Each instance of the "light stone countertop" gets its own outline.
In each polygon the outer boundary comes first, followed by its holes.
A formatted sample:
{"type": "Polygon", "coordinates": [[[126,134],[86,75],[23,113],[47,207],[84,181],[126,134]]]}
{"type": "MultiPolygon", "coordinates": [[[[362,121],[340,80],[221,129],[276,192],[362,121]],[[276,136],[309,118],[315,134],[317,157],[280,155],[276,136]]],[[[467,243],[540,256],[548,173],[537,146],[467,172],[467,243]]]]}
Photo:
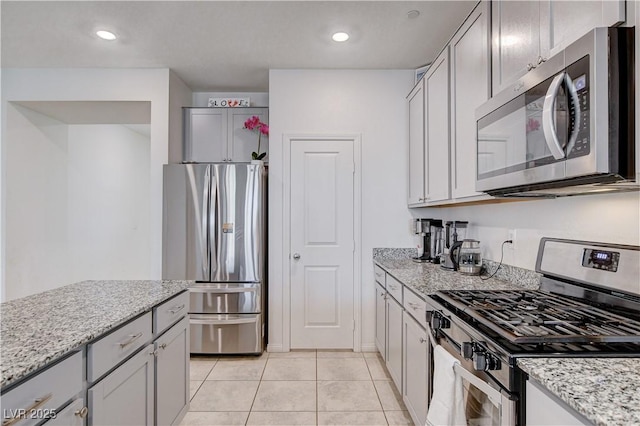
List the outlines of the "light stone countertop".
{"type": "Polygon", "coordinates": [[[88,342],[186,289],[193,282],[189,281],[84,281],[0,304],[0,344],[1,376],[0,387],[4,388],[31,373],[75,350],[88,342]]]}
{"type": "Polygon", "coordinates": [[[640,425],[640,358],[520,358],[517,362],[521,369],[556,396],[596,425],[608,426],[617,425],[640,425]]]}
{"type": "Polygon", "coordinates": [[[428,295],[440,290],[510,290],[537,289],[539,285],[536,277],[532,278],[522,279],[522,274],[513,274],[512,279],[507,280],[494,277],[486,280],[478,276],[464,275],[460,273],[443,269],[437,264],[415,262],[409,258],[398,259],[376,256],[373,261],[388,273],[414,292],[423,299],[428,295]]]}

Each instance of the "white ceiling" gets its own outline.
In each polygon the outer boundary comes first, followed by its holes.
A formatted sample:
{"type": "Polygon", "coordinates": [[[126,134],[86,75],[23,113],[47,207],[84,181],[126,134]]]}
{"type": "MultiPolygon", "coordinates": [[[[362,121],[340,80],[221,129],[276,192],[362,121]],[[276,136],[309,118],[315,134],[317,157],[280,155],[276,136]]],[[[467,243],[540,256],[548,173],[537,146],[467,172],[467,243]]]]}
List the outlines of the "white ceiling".
{"type": "Polygon", "coordinates": [[[432,60],[473,7],[476,1],[162,1],[8,1],[0,2],[1,24],[1,58],[3,67],[63,67],[172,68],[193,91],[268,91],[268,69],[410,69],[417,68],[432,60]],[[93,34],[99,28],[111,30],[120,37],[114,42],[102,41],[93,34]],[[337,30],[350,32],[351,39],[341,45],[330,40],[330,35],[337,30]],[[411,20],[406,13],[418,9],[420,16],[411,20]]]}

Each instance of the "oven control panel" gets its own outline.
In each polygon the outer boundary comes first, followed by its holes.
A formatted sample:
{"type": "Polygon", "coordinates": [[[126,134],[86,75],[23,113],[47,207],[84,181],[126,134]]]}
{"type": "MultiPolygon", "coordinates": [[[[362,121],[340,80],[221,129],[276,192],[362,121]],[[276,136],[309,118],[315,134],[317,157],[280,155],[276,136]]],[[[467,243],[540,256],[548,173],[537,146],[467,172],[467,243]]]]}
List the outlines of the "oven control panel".
{"type": "Polygon", "coordinates": [[[617,272],[620,257],[620,253],[615,251],[611,251],[589,248],[584,248],[582,263],[582,266],[611,272],[617,272]]]}

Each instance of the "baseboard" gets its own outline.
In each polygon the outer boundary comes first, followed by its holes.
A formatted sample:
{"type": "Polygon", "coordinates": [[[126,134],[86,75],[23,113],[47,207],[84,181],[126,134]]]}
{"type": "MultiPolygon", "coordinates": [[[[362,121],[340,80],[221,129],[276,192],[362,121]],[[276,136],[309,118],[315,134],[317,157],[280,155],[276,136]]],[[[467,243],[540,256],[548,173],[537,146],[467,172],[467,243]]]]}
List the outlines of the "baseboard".
{"type": "Polygon", "coordinates": [[[268,344],[267,347],[267,352],[289,352],[284,350],[282,344],[275,344],[277,345],[272,344],[268,344]]]}
{"type": "Polygon", "coordinates": [[[366,344],[361,345],[361,352],[378,352],[378,350],[375,344],[366,344]]]}

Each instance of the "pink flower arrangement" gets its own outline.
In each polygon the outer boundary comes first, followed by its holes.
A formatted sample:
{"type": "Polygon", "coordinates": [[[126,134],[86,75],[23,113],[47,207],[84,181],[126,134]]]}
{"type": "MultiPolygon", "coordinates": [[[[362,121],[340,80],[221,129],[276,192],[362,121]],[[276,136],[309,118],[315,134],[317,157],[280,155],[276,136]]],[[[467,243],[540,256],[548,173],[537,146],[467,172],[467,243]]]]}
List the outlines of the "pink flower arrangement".
{"type": "Polygon", "coordinates": [[[258,135],[258,143],[257,152],[252,152],[252,160],[262,160],[266,156],[266,152],[260,153],[261,136],[264,135],[267,137],[269,136],[269,127],[266,123],[261,122],[258,116],[253,116],[246,120],[244,124],[244,128],[251,131],[255,131],[258,135]]]}

